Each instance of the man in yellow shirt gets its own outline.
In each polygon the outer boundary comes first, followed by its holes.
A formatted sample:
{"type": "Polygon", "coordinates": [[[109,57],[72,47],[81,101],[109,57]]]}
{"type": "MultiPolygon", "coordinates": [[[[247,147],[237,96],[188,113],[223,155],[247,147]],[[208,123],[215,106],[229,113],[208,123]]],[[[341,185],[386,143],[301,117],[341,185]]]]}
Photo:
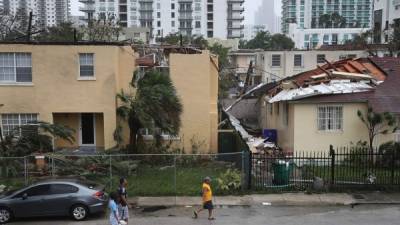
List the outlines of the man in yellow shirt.
{"type": "Polygon", "coordinates": [[[213,214],[213,210],[212,195],[211,182],[211,178],[209,177],[205,177],[202,186],[202,199],[203,207],[194,212],[194,217],[192,218],[196,219],[198,218],[198,214],[204,209],[207,209],[209,213],[209,217],[208,218],[209,220],[213,220],[216,219],[212,216],[213,214]]]}

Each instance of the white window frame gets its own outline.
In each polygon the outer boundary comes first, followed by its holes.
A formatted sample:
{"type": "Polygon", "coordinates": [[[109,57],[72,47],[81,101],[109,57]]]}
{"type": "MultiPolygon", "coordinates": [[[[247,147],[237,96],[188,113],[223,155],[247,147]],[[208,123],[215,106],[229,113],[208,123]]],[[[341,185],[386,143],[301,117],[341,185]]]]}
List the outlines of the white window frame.
{"type": "MultiPolygon", "coordinates": [[[[76,79],[83,81],[95,81],[96,79],[95,62],[95,55],[94,53],[86,52],[80,52],[78,55],[78,78],[76,79]],[[93,67],[93,76],[81,76],[81,55],[86,55],[84,54],[89,54],[93,55],[93,62],[91,66],[94,66],[93,67]]],[[[85,66],[90,66],[89,64],[82,64],[85,66]]]]}
{"type": "Polygon", "coordinates": [[[343,106],[344,105],[318,105],[316,108],[317,129],[320,132],[343,132],[344,119],[343,106]],[[338,115],[334,112],[328,112],[328,115],[327,112],[328,110],[333,108],[340,109],[341,113],[339,117],[336,116],[338,115]],[[324,118],[320,118],[320,110],[321,108],[325,108],[325,113],[324,118]],[[336,124],[339,124],[340,128],[330,128],[329,130],[328,125],[330,123],[334,124],[330,126],[337,127],[339,126],[336,124]],[[325,128],[321,128],[321,121],[325,121],[325,128]],[[333,114],[333,118],[329,117],[332,116],[329,114],[333,114]],[[333,120],[333,122],[331,121],[329,120],[333,120]]]}
{"type": "MultiPolygon", "coordinates": [[[[22,124],[21,121],[21,116],[24,115],[31,115],[31,116],[35,115],[36,117],[36,121],[39,121],[39,114],[37,113],[2,113],[4,114],[0,114],[0,121],[1,131],[2,133],[0,135],[5,136],[4,132],[5,132],[3,121],[5,115],[18,115],[18,124],[16,125],[12,124],[12,126],[15,126],[20,127],[24,125],[30,125],[30,123],[22,124]]],[[[18,134],[14,135],[17,137],[21,136],[21,130],[20,128],[18,134]]],[[[7,124],[8,126],[11,124],[7,124]]]]}
{"type": "MultiPolygon", "coordinates": [[[[12,65],[13,71],[13,76],[14,74],[13,80],[3,81],[0,80],[0,86],[3,85],[18,85],[27,86],[31,86],[33,85],[33,78],[32,61],[32,54],[29,52],[0,52],[0,54],[12,54],[13,56],[13,67],[12,65]],[[29,54],[30,56],[30,66],[23,66],[29,68],[31,68],[31,79],[32,81],[28,82],[25,82],[17,81],[17,68],[20,66],[17,66],[17,59],[16,55],[19,54],[29,54]]],[[[11,68],[12,67],[8,66],[9,67],[11,68]]]]}
{"type": "Polygon", "coordinates": [[[294,54],[293,57],[293,66],[296,68],[300,68],[304,67],[304,55],[302,54],[294,54]],[[295,65],[296,59],[295,61],[296,57],[296,56],[300,56],[301,57],[301,61],[300,65],[295,65]]]}
{"type": "Polygon", "coordinates": [[[271,67],[274,68],[281,68],[282,66],[282,55],[280,54],[272,54],[271,57],[271,67]],[[279,66],[274,65],[273,63],[274,59],[273,61],[274,56],[279,56],[279,60],[280,58],[279,62],[279,66]]]}

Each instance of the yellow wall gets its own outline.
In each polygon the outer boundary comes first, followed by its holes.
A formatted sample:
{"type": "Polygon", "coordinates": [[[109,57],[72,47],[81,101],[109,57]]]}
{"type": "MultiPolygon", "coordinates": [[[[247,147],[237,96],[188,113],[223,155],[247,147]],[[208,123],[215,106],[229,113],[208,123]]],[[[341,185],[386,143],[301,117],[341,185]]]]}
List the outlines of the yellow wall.
{"type": "Polygon", "coordinates": [[[39,113],[39,119],[44,121],[53,122],[53,113],[103,113],[104,141],[104,145],[105,149],[115,146],[113,135],[116,125],[116,94],[122,88],[127,89],[130,80],[135,69],[135,59],[134,52],[130,46],[109,46],[79,45],[36,45],[14,44],[0,44],[0,52],[30,52],[32,55],[32,74],[33,80],[32,85],[23,86],[13,85],[0,85],[0,89],[1,103],[5,105],[0,109],[0,113],[39,113]],[[79,74],[79,53],[94,53],[95,75],[96,80],[84,81],[78,80],[79,74]]]}
{"type": "MultiPolygon", "coordinates": [[[[343,131],[318,131],[317,124],[317,108],[318,104],[289,104],[289,122],[287,127],[283,125],[282,120],[283,113],[282,112],[282,103],[280,103],[280,113],[276,115],[276,108],[279,103],[274,103],[273,115],[270,115],[269,107],[273,104],[267,104],[262,109],[263,116],[262,121],[263,128],[274,129],[278,129],[278,144],[286,151],[322,152],[323,151],[327,152],[331,143],[335,148],[342,147],[348,147],[351,143],[356,143],[361,140],[364,141],[368,141],[368,133],[366,128],[357,115],[357,111],[360,110],[365,114],[367,109],[366,103],[345,103],[331,104],[336,105],[343,106],[343,131]]],[[[374,145],[377,146],[385,142],[394,140],[394,134],[390,134],[386,135],[379,135],[375,140],[374,145]]]]}
{"type": "Polygon", "coordinates": [[[204,145],[202,145],[200,151],[205,152],[217,152],[218,148],[217,143],[217,125],[218,121],[217,104],[218,80],[218,60],[210,58],[210,53],[206,51],[201,54],[170,54],[170,72],[171,78],[176,88],[183,105],[182,124],[180,138],[181,147],[187,152],[191,152],[192,148],[191,139],[194,138],[198,142],[204,142],[204,145]]]}

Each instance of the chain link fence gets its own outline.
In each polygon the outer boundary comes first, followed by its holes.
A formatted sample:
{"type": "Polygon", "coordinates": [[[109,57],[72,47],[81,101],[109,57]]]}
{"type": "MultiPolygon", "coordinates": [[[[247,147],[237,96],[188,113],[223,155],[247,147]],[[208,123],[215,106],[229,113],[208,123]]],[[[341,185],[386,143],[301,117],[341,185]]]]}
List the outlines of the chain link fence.
{"type": "Polygon", "coordinates": [[[228,194],[239,193],[246,188],[248,161],[245,161],[247,153],[238,153],[208,154],[132,154],[110,155],[59,155],[31,156],[12,158],[0,158],[1,165],[0,184],[10,188],[18,188],[32,183],[41,179],[72,177],[78,177],[94,181],[105,185],[108,192],[117,189],[120,178],[126,178],[128,182],[128,191],[134,196],[200,196],[202,178],[207,176],[212,177],[215,194],[228,194]]]}

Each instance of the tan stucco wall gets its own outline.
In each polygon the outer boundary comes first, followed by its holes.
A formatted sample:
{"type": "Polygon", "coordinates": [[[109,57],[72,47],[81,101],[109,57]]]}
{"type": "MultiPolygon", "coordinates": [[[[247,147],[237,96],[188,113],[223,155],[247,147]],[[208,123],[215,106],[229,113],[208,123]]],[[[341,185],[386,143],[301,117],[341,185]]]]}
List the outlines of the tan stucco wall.
{"type": "Polygon", "coordinates": [[[212,61],[209,53],[206,51],[201,54],[170,54],[170,76],[176,88],[183,105],[182,124],[180,135],[180,144],[185,152],[191,152],[192,148],[191,139],[194,138],[198,142],[204,142],[200,149],[203,152],[217,152],[218,148],[217,143],[217,126],[218,120],[217,105],[218,77],[217,60],[212,61]]]}
{"type": "Polygon", "coordinates": [[[32,67],[33,85],[29,86],[0,85],[0,89],[1,103],[5,105],[0,109],[0,113],[39,113],[39,119],[44,121],[53,122],[53,113],[103,113],[104,139],[104,146],[106,149],[115,146],[115,141],[113,139],[113,133],[116,127],[116,94],[122,88],[127,89],[130,80],[135,69],[135,58],[134,53],[130,46],[121,47],[117,46],[64,45],[28,45],[18,44],[8,45],[2,44],[0,47],[0,52],[30,52],[32,55],[32,67]],[[79,53],[94,53],[95,75],[96,81],[79,81],[79,53]]]}
{"type": "MultiPolygon", "coordinates": [[[[345,103],[331,104],[336,105],[343,106],[343,131],[318,131],[317,126],[317,108],[318,104],[289,104],[289,116],[288,127],[283,124],[282,102],[280,105],[279,116],[276,109],[278,103],[274,103],[272,116],[269,107],[273,104],[267,104],[261,108],[262,115],[260,122],[263,128],[272,129],[277,129],[278,135],[278,145],[286,151],[305,152],[328,152],[331,144],[336,148],[341,147],[349,147],[352,143],[356,143],[361,140],[368,141],[368,133],[366,128],[357,115],[357,111],[360,110],[365,114],[367,109],[367,103],[345,103]]],[[[394,134],[378,135],[373,145],[378,146],[383,143],[394,140],[394,134]]]]}

